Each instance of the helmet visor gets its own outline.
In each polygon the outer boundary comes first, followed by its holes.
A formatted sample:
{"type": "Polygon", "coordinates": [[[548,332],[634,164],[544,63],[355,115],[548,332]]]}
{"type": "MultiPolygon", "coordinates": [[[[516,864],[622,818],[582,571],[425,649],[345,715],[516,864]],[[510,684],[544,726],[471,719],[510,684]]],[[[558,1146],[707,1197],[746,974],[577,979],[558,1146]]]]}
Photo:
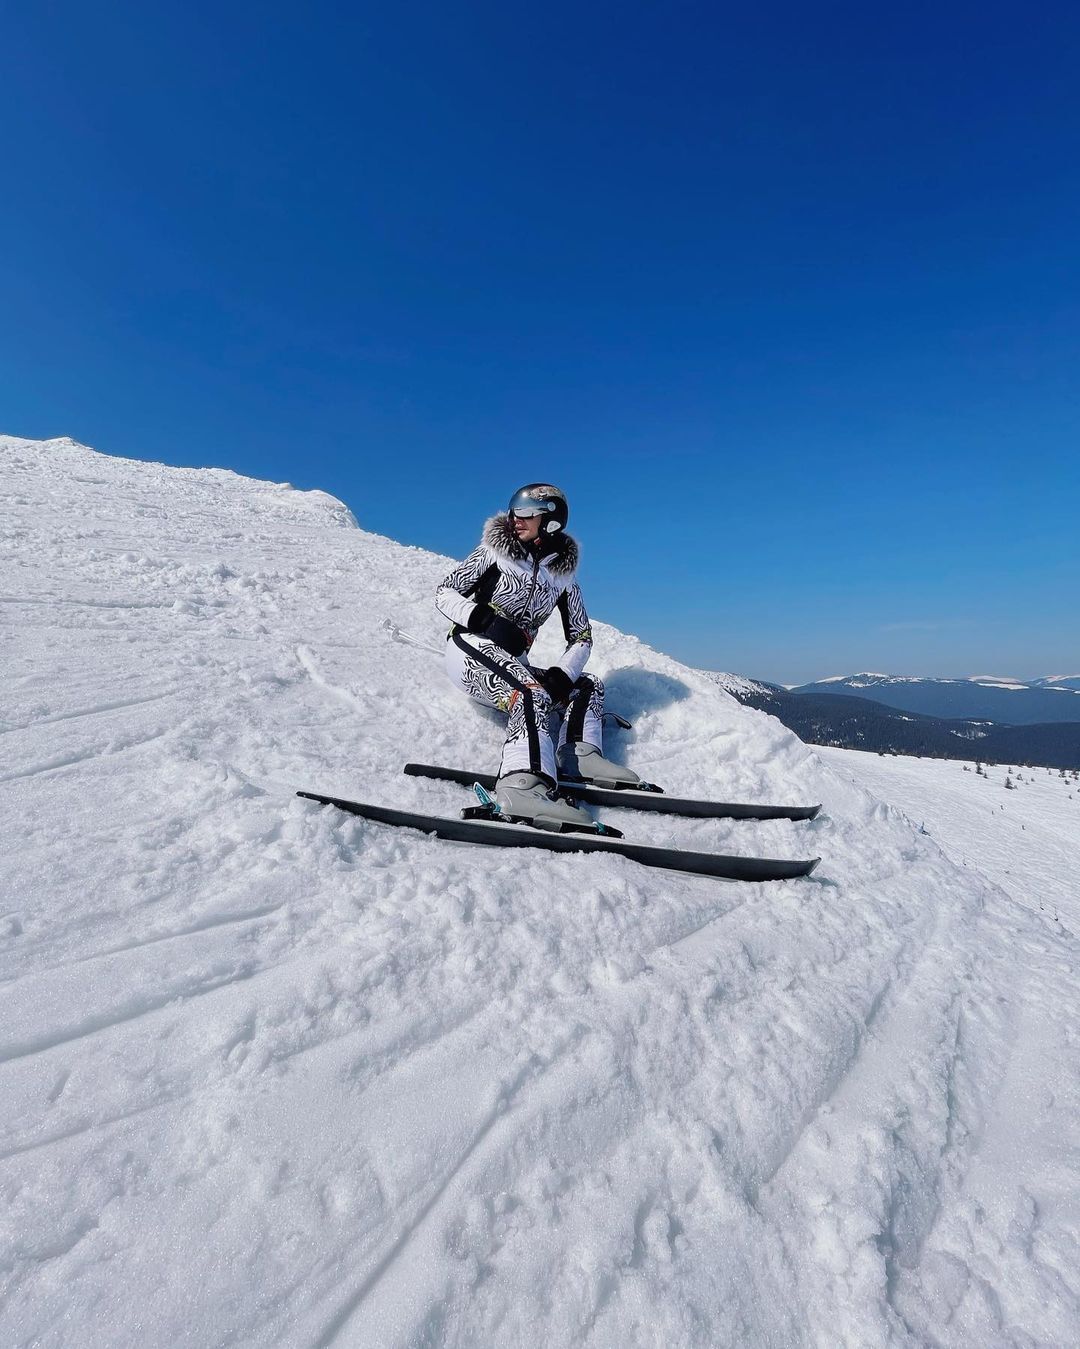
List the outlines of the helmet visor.
{"type": "Polygon", "coordinates": [[[511,500],[508,509],[508,514],[521,518],[530,518],[547,515],[555,511],[556,507],[554,502],[537,497],[526,491],[518,491],[511,500]]]}

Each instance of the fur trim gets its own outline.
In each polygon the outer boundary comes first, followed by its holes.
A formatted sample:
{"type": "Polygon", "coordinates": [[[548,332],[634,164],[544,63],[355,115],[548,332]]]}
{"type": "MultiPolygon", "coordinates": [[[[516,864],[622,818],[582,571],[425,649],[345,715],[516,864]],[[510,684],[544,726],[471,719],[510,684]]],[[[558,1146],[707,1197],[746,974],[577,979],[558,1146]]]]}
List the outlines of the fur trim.
{"type": "MultiPolygon", "coordinates": [[[[483,544],[499,555],[515,561],[524,561],[529,553],[518,540],[511,527],[507,515],[503,513],[490,517],[484,527],[482,540],[483,544]]],[[[579,549],[576,541],[569,535],[561,532],[552,538],[543,540],[549,551],[543,555],[543,560],[553,573],[559,575],[568,575],[576,572],[579,556],[579,549]]]]}

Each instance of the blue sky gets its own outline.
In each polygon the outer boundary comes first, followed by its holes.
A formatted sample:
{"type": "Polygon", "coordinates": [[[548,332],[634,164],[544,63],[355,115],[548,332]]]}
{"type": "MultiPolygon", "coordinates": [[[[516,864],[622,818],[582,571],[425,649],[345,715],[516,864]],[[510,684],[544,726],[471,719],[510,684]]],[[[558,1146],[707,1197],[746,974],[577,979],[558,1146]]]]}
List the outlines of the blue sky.
{"type": "Polygon", "coordinates": [[[536,476],[564,486],[584,552],[582,582],[592,612],[693,663],[792,682],[859,668],[926,674],[1074,672],[1079,666],[1080,348],[1080,8],[1067,4],[735,5],[144,4],[7,6],[0,265],[0,430],[27,436],[70,435],[111,452],[181,464],[214,464],[336,493],[368,528],[456,556],[473,546],[483,516],[536,476]]]}

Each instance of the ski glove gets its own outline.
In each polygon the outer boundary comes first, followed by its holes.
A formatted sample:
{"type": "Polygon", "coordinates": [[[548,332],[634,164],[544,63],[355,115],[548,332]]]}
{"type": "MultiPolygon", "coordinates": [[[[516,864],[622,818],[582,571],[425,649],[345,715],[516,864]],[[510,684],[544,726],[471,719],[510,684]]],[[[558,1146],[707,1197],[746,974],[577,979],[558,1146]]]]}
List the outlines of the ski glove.
{"type": "Polygon", "coordinates": [[[520,656],[528,645],[525,633],[512,622],[496,612],[489,604],[482,603],[476,605],[467,622],[467,629],[474,634],[481,635],[492,641],[512,656],[520,656]]]}
{"type": "Polygon", "coordinates": [[[565,705],[568,701],[575,684],[562,668],[557,665],[544,670],[534,670],[534,674],[542,686],[556,704],[565,705]]]}

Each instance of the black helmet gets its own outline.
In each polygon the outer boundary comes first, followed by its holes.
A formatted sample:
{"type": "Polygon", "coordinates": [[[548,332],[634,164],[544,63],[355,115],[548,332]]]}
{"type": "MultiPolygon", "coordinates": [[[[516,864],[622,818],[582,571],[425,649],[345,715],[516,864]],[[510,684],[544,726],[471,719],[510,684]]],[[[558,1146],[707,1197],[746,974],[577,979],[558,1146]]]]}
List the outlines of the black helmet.
{"type": "Polygon", "coordinates": [[[508,509],[508,516],[512,521],[515,516],[523,518],[538,516],[544,517],[540,530],[541,535],[551,535],[564,530],[568,519],[568,504],[564,493],[552,484],[534,483],[520,488],[512,497],[508,509]]]}

